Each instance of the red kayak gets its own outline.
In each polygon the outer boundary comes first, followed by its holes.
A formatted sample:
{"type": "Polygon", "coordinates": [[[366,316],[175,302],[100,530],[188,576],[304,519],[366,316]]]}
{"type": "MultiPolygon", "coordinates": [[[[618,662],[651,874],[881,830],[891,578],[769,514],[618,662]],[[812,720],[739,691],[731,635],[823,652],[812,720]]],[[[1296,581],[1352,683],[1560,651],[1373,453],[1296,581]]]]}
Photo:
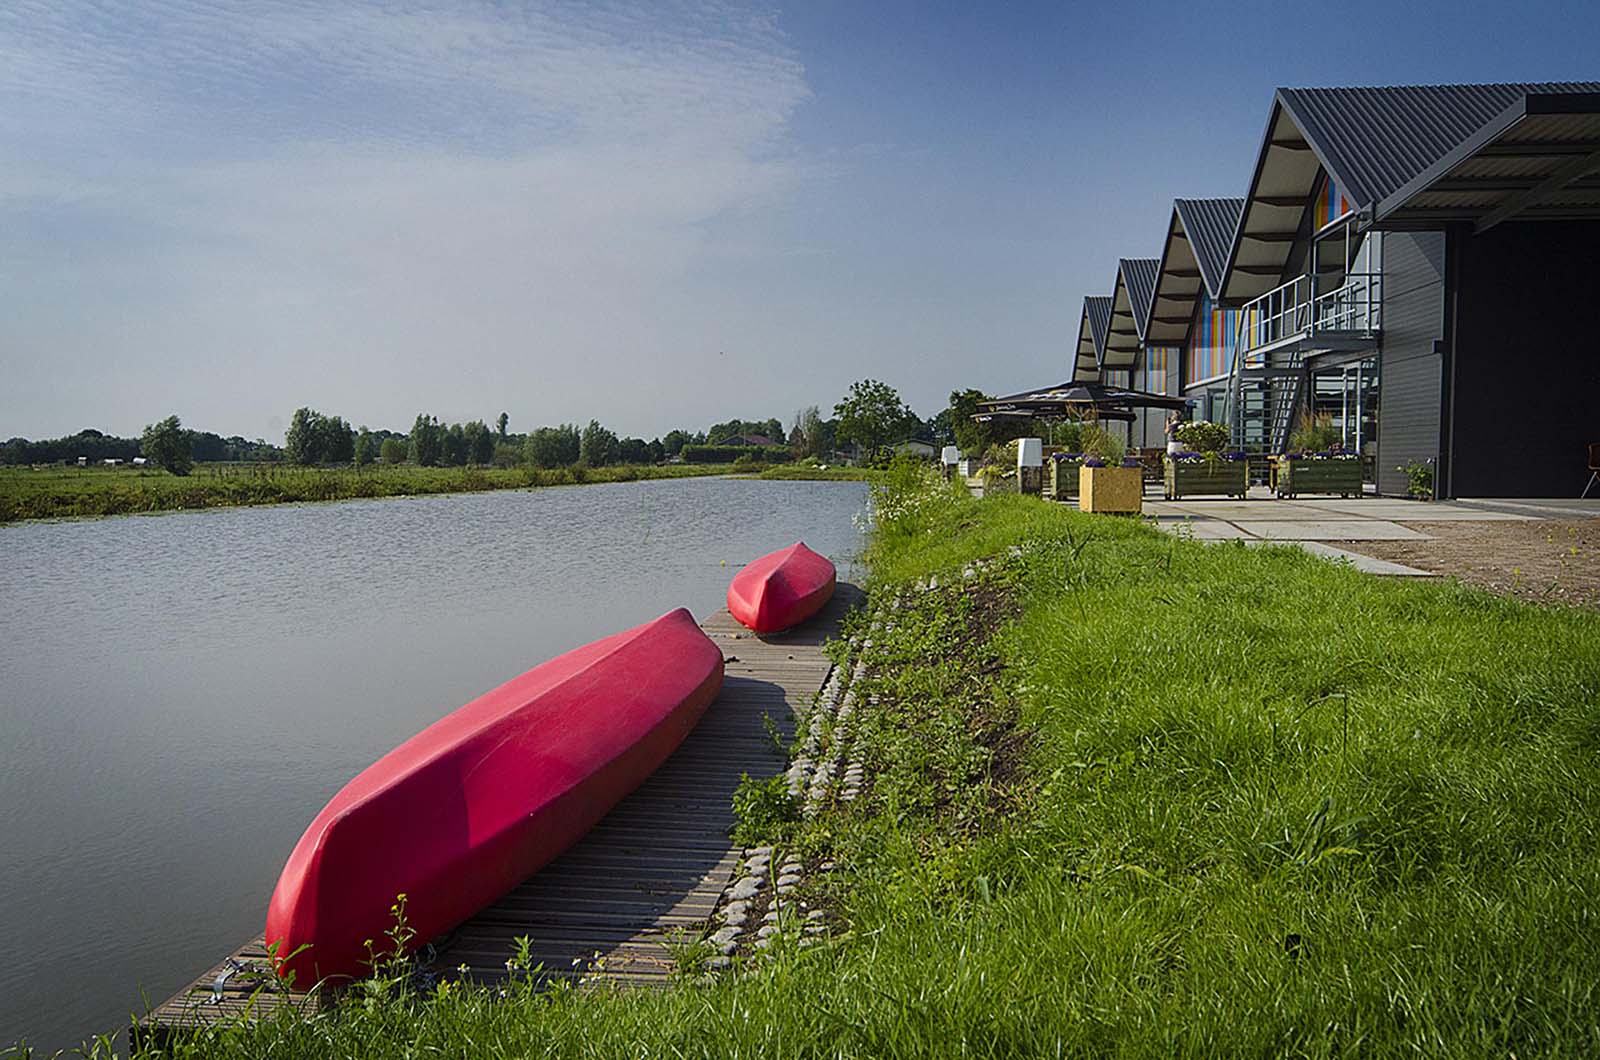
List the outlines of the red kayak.
{"type": "Polygon", "coordinates": [[[793,627],[815,614],[829,601],[835,589],[836,571],[832,562],[801,543],[762,557],[747,565],[732,581],[727,592],[727,606],[735,619],[758,633],[772,633],[793,627]]]}
{"type": "Polygon", "coordinates": [[[270,902],[264,936],[302,988],[322,979],[359,976],[369,971],[365,939],[381,947],[397,894],[407,895],[406,915],[419,946],[478,912],[564,851],[651,774],[687,735],[719,692],[723,678],[723,654],[681,608],[647,624],[569,652],[529,671],[453,712],[387,754],[348,783],[317,816],[291,853],[270,902]],[[308,949],[284,963],[283,959],[306,943],[308,949]]]}

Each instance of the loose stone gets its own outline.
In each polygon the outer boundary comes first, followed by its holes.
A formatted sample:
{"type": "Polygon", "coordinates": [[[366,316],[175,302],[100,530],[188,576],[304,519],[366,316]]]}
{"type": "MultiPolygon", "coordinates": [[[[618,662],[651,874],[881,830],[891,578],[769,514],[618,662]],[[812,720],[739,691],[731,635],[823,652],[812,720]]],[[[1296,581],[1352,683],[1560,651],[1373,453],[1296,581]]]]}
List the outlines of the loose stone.
{"type": "Polygon", "coordinates": [[[812,909],[806,915],[807,921],[820,921],[824,919],[826,915],[824,910],[818,909],[812,909]]]}
{"type": "Polygon", "coordinates": [[[757,935],[758,939],[766,939],[778,933],[779,929],[776,924],[767,924],[758,929],[757,935]]]}
{"type": "Polygon", "coordinates": [[[707,959],[706,964],[707,970],[718,971],[725,970],[731,967],[732,961],[730,957],[720,955],[707,959]]]}
{"type": "Polygon", "coordinates": [[[776,884],[780,888],[792,887],[800,882],[801,878],[799,874],[794,872],[790,872],[780,876],[776,884]]]}
{"type": "Polygon", "coordinates": [[[760,889],[760,882],[755,877],[745,877],[736,884],[729,895],[735,900],[747,900],[754,897],[760,889]]]}
{"type": "Polygon", "coordinates": [[[736,939],[740,933],[739,927],[723,927],[715,932],[711,938],[713,943],[720,947],[736,939]]]}
{"type": "Polygon", "coordinates": [[[747,920],[747,913],[742,910],[734,913],[725,913],[723,916],[723,922],[729,927],[736,928],[742,928],[747,920]]]}

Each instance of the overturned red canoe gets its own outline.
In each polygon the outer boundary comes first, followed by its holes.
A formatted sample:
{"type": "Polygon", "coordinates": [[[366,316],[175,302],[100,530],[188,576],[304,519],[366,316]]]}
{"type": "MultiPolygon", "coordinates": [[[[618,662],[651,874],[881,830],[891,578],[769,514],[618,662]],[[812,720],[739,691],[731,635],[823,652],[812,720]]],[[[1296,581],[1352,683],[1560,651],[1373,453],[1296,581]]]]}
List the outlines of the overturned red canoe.
{"type": "Polygon", "coordinates": [[[653,772],[691,730],[719,691],[723,677],[723,656],[686,610],[679,609],[647,624],[569,652],[529,671],[455,711],[388,753],[346,785],[314,819],[290,855],[269,905],[265,935],[298,984],[366,973],[369,938],[382,951],[397,894],[407,895],[406,916],[418,946],[473,915],[561,853],[653,772]],[[302,944],[307,950],[284,962],[302,944]]]}
{"type": "Polygon", "coordinates": [[[772,633],[795,626],[818,612],[830,599],[835,589],[836,569],[829,560],[799,542],[789,548],[772,553],[750,563],[732,581],[727,592],[727,606],[735,619],[758,633],[772,633]]]}

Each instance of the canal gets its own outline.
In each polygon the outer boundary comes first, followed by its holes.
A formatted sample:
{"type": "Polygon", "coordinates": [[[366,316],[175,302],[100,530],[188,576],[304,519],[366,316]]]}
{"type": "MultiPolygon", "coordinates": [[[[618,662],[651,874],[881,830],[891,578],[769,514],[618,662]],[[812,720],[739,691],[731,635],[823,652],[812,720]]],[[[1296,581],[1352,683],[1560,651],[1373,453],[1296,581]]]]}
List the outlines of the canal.
{"type": "Polygon", "coordinates": [[[0,527],[0,840],[0,933],[9,955],[0,965],[0,1051],[20,1037],[46,1053],[125,1024],[129,1013],[157,1003],[262,926],[268,896],[290,848],[313,815],[345,781],[395,744],[482,692],[563,651],[685,605],[700,619],[718,608],[737,565],[801,538],[845,568],[861,545],[854,517],[865,508],[862,483],[703,479],[259,508],[0,527]]]}

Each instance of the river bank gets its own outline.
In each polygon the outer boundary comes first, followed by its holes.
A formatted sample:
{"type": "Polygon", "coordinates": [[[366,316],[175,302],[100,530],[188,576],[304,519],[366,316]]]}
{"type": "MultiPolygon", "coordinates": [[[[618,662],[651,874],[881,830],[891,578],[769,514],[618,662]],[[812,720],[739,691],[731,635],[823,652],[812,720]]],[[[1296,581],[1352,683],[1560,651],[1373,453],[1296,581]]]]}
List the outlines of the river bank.
{"type": "Polygon", "coordinates": [[[389,466],[306,468],[277,464],[251,465],[199,465],[191,475],[178,477],[159,470],[140,468],[0,468],[0,523],[32,519],[97,516],[316,501],[453,493],[732,474],[737,470],[725,465],[624,465],[594,468],[518,468],[389,466]]]}
{"type": "MultiPolygon", "coordinates": [[[[666,1052],[684,1056],[1213,1055],[1589,1054],[1600,1046],[1592,1018],[1600,956],[1588,942],[1600,880],[1600,768],[1593,753],[1600,688],[1600,623],[1589,612],[1529,607],[1460,585],[1375,579],[1290,549],[1206,545],[1015,495],[979,501],[899,475],[880,496],[868,558],[873,606],[847,628],[852,709],[842,784],[754,785],[740,795],[741,831],[763,865],[805,866],[788,897],[804,915],[774,918],[761,951],[735,949],[745,974],[697,980],[713,949],[684,945],[682,989],[619,993],[512,985],[509,998],[463,983],[427,996],[402,987],[335,1020],[295,1019],[221,1031],[185,1044],[189,1055],[388,1055],[417,1049],[519,1056],[531,1040],[565,1056],[666,1052]]],[[[824,758],[842,706],[818,724],[824,758]]]]}
{"type": "Polygon", "coordinates": [[[787,481],[869,481],[877,472],[850,468],[774,467],[697,464],[625,465],[590,468],[451,468],[375,465],[364,468],[301,468],[278,464],[255,465],[200,465],[190,476],[178,477],[159,470],[140,468],[0,468],[0,524],[35,519],[68,518],[349,499],[478,492],[493,490],[732,475],[787,481]]]}

